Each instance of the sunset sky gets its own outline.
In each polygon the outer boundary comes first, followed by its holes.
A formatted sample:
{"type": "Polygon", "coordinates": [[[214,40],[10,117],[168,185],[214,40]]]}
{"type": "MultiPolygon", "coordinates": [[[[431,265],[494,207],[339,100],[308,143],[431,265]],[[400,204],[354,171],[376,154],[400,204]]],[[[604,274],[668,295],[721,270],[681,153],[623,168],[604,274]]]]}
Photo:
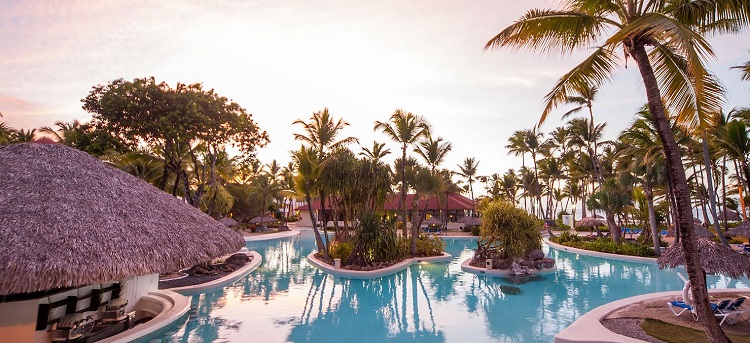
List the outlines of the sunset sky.
{"type": "MultiPolygon", "coordinates": [[[[443,167],[454,168],[466,157],[476,157],[480,162],[480,174],[502,173],[520,165],[520,159],[507,156],[506,141],[515,130],[530,128],[538,121],[543,98],[557,78],[580,61],[584,55],[542,57],[522,51],[482,49],[488,40],[531,8],[555,6],[556,1],[236,1],[5,1],[0,4],[0,110],[6,123],[15,128],[28,129],[54,125],[56,121],[88,120],[91,116],[81,108],[81,101],[94,86],[119,78],[131,79],[151,76],[170,84],[199,82],[242,105],[269,134],[272,142],[257,154],[264,164],[274,159],[286,165],[290,150],[300,147],[291,134],[302,130],[290,124],[326,107],[337,118],[343,118],[351,124],[342,134],[359,138],[362,146],[371,147],[373,140],[386,143],[396,156],[399,147],[373,128],[374,120],[386,121],[397,107],[426,117],[433,126],[433,133],[454,144],[443,167]]],[[[594,108],[597,121],[608,122],[607,138],[614,138],[629,122],[646,97],[633,61],[620,71],[613,84],[603,87],[594,108]]],[[[739,71],[729,69],[750,59],[750,33],[710,38],[717,56],[710,66],[728,88],[727,108],[750,106],[750,82],[741,82],[739,71]]],[[[567,109],[559,109],[541,128],[546,132],[565,123],[558,118],[567,109]]]]}

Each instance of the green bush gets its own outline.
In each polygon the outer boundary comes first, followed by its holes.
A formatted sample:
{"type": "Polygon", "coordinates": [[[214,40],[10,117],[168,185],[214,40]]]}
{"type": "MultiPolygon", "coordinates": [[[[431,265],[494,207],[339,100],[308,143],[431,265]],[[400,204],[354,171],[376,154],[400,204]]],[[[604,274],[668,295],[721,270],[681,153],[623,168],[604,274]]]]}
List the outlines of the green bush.
{"type": "Polygon", "coordinates": [[[417,242],[417,256],[427,257],[428,256],[440,256],[445,249],[446,244],[443,240],[438,237],[434,235],[419,235],[417,242]]]}
{"type": "Polygon", "coordinates": [[[479,236],[480,234],[481,229],[480,226],[475,226],[471,227],[471,232],[473,236],[479,236]]]}
{"type": "Polygon", "coordinates": [[[615,244],[611,239],[602,237],[590,242],[583,239],[583,238],[567,232],[563,232],[560,236],[550,239],[554,242],[567,246],[582,249],[607,253],[623,255],[649,257],[655,256],[653,249],[651,247],[644,245],[628,243],[615,244]]]}
{"type": "Polygon", "coordinates": [[[333,241],[329,247],[329,253],[332,258],[339,258],[344,261],[348,258],[352,251],[353,247],[351,243],[347,242],[333,241]]]}

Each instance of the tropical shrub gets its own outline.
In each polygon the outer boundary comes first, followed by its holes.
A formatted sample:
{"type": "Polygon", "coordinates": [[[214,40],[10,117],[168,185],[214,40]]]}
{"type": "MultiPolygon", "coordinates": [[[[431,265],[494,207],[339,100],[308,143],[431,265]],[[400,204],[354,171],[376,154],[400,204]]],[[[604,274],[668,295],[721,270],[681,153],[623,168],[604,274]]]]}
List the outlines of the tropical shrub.
{"type": "Polygon", "coordinates": [[[541,248],[541,243],[542,237],[539,229],[541,228],[537,219],[523,210],[516,207],[511,203],[502,201],[493,201],[486,207],[482,213],[482,223],[480,230],[481,240],[491,245],[496,245],[501,248],[509,257],[521,257],[526,255],[529,251],[541,248]]]}
{"type": "Polygon", "coordinates": [[[382,217],[373,212],[364,212],[359,219],[359,228],[356,232],[353,239],[354,246],[346,261],[346,265],[366,266],[378,262],[392,262],[402,260],[405,256],[404,252],[408,252],[408,246],[404,249],[404,245],[397,236],[395,228],[387,225],[382,221],[382,217]]]}
{"type": "Polygon", "coordinates": [[[438,237],[434,235],[419,235],[417,242],[417,256],[423,257],[434,256],[438,256],[442,254],[445,249],[446,244],[443,240],[438,237]]]}
{"type": "Polygon", "coordinates": [[[348,242],[337,241],[333,241],[329,247],[329,254],[333,259],[338,258],[344,261],[346,261],[353,249],[352,244],[348,242]]]}

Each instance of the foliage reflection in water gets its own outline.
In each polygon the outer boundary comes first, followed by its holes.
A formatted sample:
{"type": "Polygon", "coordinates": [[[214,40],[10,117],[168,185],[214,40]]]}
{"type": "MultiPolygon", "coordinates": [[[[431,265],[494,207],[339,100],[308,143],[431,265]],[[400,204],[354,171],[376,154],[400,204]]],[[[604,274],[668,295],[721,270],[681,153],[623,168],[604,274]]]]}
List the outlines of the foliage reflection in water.
{"type": "MultiPolygon", "coordinates": [[[[447,239],[447,251],[455,257],[450,263],[418,264],[391,276],[373,280],[357,280],[331,277],[307,263],[306,255],[315,250],[314,239],[310,231],[304,231],[301,236],[267,241],[248,242],[248,248],[259,252],[264,259],[260,267],[247,277],[230,286],[208,293],[194,296],[192,300],[193,309],[186,324],[162,340],[166,342],[407,342],[464,342],[470,337],[472,342],[551,342],[554,335],[586,312],[607,302],[644,293],[681,289],[682,285],[674,271],[659,270],[655,265],[608,260],[552,250],[547,254],[556,259],[556,271],[538,280],[525,282],[473,275],[460,270],[461,262],[471,257],[476,239],[447,239]],[[515,296],[512,287],[517,287],[521,292],[515,296]]],[[[748,287],[747,280],[735,280],[709,275],[709,287],[748,287]]]]}

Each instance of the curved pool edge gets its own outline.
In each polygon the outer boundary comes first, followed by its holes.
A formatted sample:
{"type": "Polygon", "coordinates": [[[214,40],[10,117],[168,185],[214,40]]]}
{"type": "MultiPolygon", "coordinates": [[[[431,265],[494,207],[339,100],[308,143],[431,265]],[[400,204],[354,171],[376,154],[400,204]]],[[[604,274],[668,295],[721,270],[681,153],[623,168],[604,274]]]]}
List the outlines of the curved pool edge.
{"type": "Polygon", "coordinates": [[[106,338],[97,342],[108,343],[132,342],[157,334],[172,324],[185,317],[190,309],[190,299],[182,294],[168,290],[150,291],[148,295],[159,301],[164,305],[162,312],[152,319],[123,332],[106,338]]]}
{"type": "Polygon", "coordinates": [[[187,296],[208,292],[222,288],[231,284],[243,277],[244,277],[257,268],[262,262],[262,257],[257,251],[249,251],[245,253],[252,257],[252,261],[241,268],[221,278],[207,282],[199,284],[168,289],[168,290],[187,296]]]}
{"type": "Polygon", "coordinates": [[[281,232],[265,234],[252,236],[245,236],[243,237],[246,242],[255,241],[259,241],[276,239],[296,236],[300,235],[301,231],[297,229],[290,229],[289,231],[285,231],[281,232]]]}
{"type": "Polygon", "coordinates": [[[390,266],[372,271],[363,271],[340,269],[336,269],[328,264],[314,257],[317,252],[312,252],[307,257],[308,261],[317,268],[333,276],[354,279],[374,279],[394,274],[403,270],[416,263],[429,262],[448,262],[452,260],[453,256],[445,252],[440,256],[422,257],[410,258],[390,266]]]}
{"type": "Polygon", "coordinates": [[[550,247],[559,250],[583,255],[624,261],[649,264],[656,264],[657,262],[656,258],[635,256],[622,255],[616,254],[606,253],[582,249],[565,246],[554,242],[550,241],[549,237],[544,237],[544,242],[550,247]]]}
{"type": "MultiPolygon", "coordinates": [[[[609,330],[601,324],[601,320],[611,313],[631,304],[659,298],[664,298],[675,297],[681,295],[681,291],[667,291],[665,292],[650,293],[622,299],[602,305],[586,313],[570,325],[554,336],[554,343],[591,343],[595,342],[610,343],[616,343],[621,342],[625,343],[646,342],[641,340],[618,334],[609,330]]],[[[732,288],[727,289],[711,289],[708,294],[727,293],[735,293],[743,289],[732,288]]]]}

